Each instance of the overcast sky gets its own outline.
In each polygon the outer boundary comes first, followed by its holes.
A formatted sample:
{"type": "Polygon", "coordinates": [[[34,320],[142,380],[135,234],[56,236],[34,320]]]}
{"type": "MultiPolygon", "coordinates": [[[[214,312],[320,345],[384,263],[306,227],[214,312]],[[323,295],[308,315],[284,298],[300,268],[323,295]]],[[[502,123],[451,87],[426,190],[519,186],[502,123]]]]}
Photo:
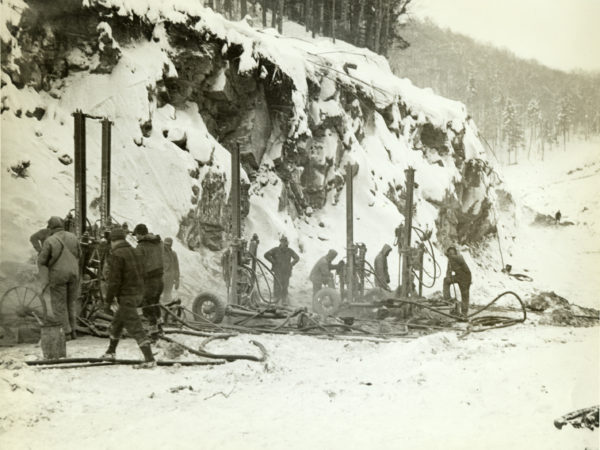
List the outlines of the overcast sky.
{"type": "Polygon", "coordinates": [[[533,58],[551,67],[565,70],[582,69],[600,71],[600,0],[413,0],[412,13],[418,17],[429,17],[440,25],[483,41],[507,48],[524,58],[533,58]]]}

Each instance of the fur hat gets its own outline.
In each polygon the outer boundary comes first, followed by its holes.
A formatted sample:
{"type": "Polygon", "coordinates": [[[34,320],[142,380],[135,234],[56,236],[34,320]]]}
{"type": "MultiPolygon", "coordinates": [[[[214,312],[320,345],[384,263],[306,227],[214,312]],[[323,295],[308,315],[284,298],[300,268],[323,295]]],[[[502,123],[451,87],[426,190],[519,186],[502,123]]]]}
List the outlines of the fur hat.
{"type": "Polygon", "coordinates": [[[147,226],[144,224],[139,224],[135,226],[135,227],[132,234],[137,235],[147,235],[149,232],[147,226]]]}
{"type": "Polygon", "coordinates": [[[111,228],[110,240],[113,241],[121,240],[125,240],[126,234],[124,229],[120,227],[116,227],[112,229],[111,228]]]}
{"type": "Polygon", "coordinates": [[[48,229],[63,228],[64,224],[63,219],[57,216],[53,216],[48,220],[47,227],[48,229]]]}

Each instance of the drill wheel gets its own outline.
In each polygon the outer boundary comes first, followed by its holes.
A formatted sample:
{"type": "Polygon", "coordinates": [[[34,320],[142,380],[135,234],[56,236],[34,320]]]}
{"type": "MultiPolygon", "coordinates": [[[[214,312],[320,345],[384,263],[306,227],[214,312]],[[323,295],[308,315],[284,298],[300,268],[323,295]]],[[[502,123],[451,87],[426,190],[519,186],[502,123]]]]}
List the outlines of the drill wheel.
{"type": "Polygon", "coordinates": [[[325,317],[336,315],[339,311],[341,304],[341,298],[339,293],[335,289],[328,287],[324,287],[316,293],[313,299],[313,312],[325,317]]]}
{"type": "Polygon", "coordinates": [[[195,315],[203,317],[206,320],[216,324],[221,322],[225,316],[227,305],[224,301],[214,294],[207,292],[205,292],[198,295],[195,299],[192,306],[192,310],[195,315]]]}

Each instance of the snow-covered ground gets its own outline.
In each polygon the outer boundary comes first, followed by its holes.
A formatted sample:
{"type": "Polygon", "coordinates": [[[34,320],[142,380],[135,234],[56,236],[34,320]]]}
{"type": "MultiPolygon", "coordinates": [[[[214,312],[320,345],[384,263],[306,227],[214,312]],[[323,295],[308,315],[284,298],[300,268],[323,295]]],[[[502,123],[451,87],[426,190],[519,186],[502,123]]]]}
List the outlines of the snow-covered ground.
{"type": "Polygon", "coordinates": [[[546,153],[545,161],[523,162],[503,169],[507,185],[513,194],[518,205],[517,214],[518,226],[515,241],[506,247],[512,252],[504,256],[505,262],[512,264],[515,272],[527,273],[534,278],[534,285],[540,289],[552,290],[574,303],[589,307],[600,308],[600,194],[600,140],[596,138],[590,141],[576,141],[568,143],[566,153],[560,148],[546,153]],[[572,226],[543,226],[531,225],[536,213],[553,216],[558,209],[562,214],[562,222],[568,221],[573,222],[572,226]]]}
{"type": "MultiPolygon", "coordinates": [[[[565,413],[598,403],[598,328],[570,329],[526,325],[469,336],[460,341],[454,333],[442,333],[414,340],[396,340],[387,343],[334,341],[300,336],[258,336],[270,354],[265,364],[241,361],[211,368],[158,368],[148,371],[122,367],[52,370],[25,368],[0,370],[1,420],[0,447],[10,449],[122,449],[133,445],[147,449],[373,449],[438,449],[492,448],[565,449],[598,448],[599,431],[575,430],[570,426],[558,431],[552,421],[565,413]]],[[[101,354],[106,343],[99,339],[87,338],[68,343],[69,356],[101,354]]],[[[233,350],[256,353],[245,335],[227,342],[208,345],[215,352],[233,350]]],[[[24,345],[2,352],[2,360],[40,357],[39,348],[24,345]]],[[[133,341],[123,341],[120,356],[139,357],[133,341]]],[[[199,342],[199,338],[187,338],[186,343],[199,342]]]]}

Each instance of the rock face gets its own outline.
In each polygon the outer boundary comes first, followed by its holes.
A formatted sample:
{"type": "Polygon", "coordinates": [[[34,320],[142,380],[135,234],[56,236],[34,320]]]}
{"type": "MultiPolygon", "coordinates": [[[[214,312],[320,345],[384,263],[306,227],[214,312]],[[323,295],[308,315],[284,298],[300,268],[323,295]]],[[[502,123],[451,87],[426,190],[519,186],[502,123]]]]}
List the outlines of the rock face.
{"type": "MultiPolygon", "coordinates": [[[[469,244],[480,241],[495,229],[490,213],[493,202],[489,192],[493,189],[491,169],[484,160],[468,154],[466,124],[434,123],[400,97],[382,105],[367,88],[341,81],[326,70],[305,80],[308,93],[300,110],[298,104],[297,82],[267,57],[255,55],[256,65],[242,68],[247,49],[242,45],[227,41],[206,29],[167,19],[153,22],[146,17],[119,14],[101,2],[92,2],[90,7],[82,8],[81,3],[64,0],[50,3],[31,1],[19,27],[11,30],[21,54],[11,54],[12,48],[3,42],[3,67],[15,86],[56,92],[70,72],[86,70],[96,73],[111,73],[122,56],[121,47],[136,41],[158,42],[165,47],[172,65],[165,64],[162,77],[148,84],[148,102],[159,108],[171,105],[175,111],[195,104],[208,131],[225,149],[240,148],[242,165],[251,183],[242,185],[243,218],[249,213],[249,192],[260,192],[262,185],[257,176],[274,176],[282,183],[276,208],[294,218],[311,215],[315,211],[336,203],[344,186],[345,167],[350,161],[357,173],[362,169],[353,159],[359,148],[368,148],[375,136],[390,162],[400,159],[425,161],[432,167],[454,173],[450,187],[444,194],[423,193],[423,200],[436,210],[437,242],[444,246],[452,242],[469,244]],[[406,148],[406,155],[395,154],[398,141],[406,148]]],[[[189,213],[182,218],[178,237],[193,249],[204,247],[215,251],[224,248],[230,222],[226,170],[214,167],[212,158],[188,173],[201,187],[191,196],[189,213]]],[[[405,200],[402,173],[384,178],[372,171],[367,188],[373,197],[382,192],[402,213],[405,200]]],[[[163,131],[164,138],[189,152],[190,139],[184,129],[163,131]]],[[[156,133],[151,118],[140,123],[139,145],[156,133]]],[[[18,114],[3,107],[3,114],[18,114]]]]}

